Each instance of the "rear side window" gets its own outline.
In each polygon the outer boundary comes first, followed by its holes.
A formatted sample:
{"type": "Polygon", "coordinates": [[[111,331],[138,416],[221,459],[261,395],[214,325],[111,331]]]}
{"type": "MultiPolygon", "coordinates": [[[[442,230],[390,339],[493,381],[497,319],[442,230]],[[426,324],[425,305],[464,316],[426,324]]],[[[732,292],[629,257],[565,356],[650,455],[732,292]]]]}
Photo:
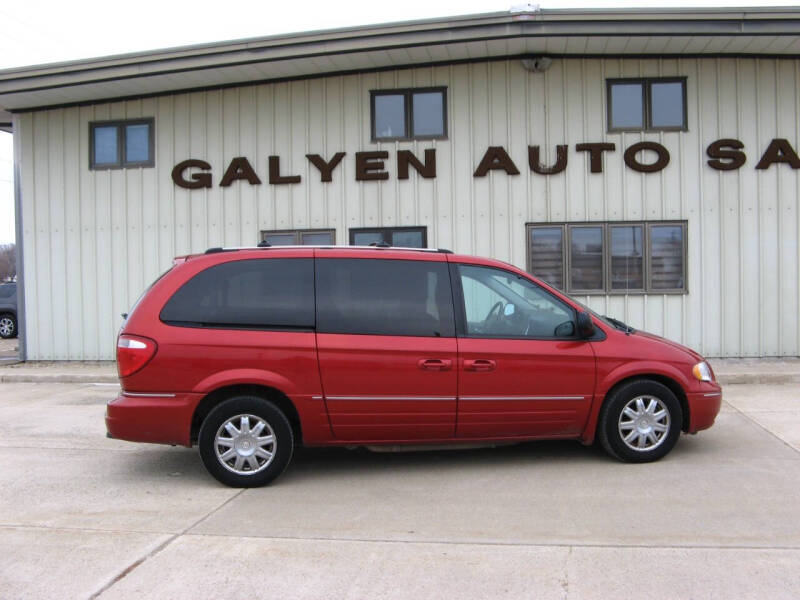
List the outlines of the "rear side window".
{"type": "Polygon", "coordinates": [[[447,265],[439,262],[371,259],[317,259],[316,270],[317,310],[317,332],[333,333],[441,337],[454,337],[455,329],[450,282],[447,265]]]}
{"type": "Polygon", "coordinates": [[[286,259],[252,259],[225,263],[213,266],[199,273],[183,285],[170,299],[161,311],[161,320],[168,324],[199,327],[270,329],[310,329],[314,327],[313,258],[290,258],[286,259]]]}
{"type": "Polygon", "coordinates": [[[0,298],[8,298],[13,296],[16,292],[16,284],[6,284],[4,285],[0,285],[0,298]]]}
{"type": "Polygon", "coordinates": [[[126,322],[134,312],[142,300],[150,289],[160,280],[168,273],[172,270],[173,266],[172,266],[156,278],[140,295],[134,303],[128,313],[124,313],[122,316],[126,322]]]}

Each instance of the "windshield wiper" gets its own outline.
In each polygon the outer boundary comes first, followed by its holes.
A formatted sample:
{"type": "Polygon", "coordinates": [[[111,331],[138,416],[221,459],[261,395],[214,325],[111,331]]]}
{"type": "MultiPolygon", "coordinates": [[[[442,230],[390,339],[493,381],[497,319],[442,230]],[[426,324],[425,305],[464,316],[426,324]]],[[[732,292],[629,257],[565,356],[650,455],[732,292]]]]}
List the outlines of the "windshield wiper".
{"type": "Polygon", "coordinates": [[[635,330],[633,328],[621,321],[605,315],[602,317],[609,322],[615,327],[623,331],[627,334],[633,333],[635,330]]]}

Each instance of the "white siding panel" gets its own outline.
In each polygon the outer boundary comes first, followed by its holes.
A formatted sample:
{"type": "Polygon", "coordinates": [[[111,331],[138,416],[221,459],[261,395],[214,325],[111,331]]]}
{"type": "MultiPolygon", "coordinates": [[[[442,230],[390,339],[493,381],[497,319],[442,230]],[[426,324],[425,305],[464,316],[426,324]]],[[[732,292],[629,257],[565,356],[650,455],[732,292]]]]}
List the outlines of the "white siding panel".
{"type": "MultiPolygon", "coordinates": [[[[79,144],[77,152],[62,152],[64,185],[65,213],[65,236],[66,246],[64,256],[65,265],[64,271],[67,276],[72,275],[66,265],[81,265],[82,256],[81,245],[83,240],[81,222],[82,213],[81,208],[80,179],[82,172],[80,159],[83,153],[87,151],[86,147],[79,144]]],[[[63,358],[83,354],[83,339],[82,320],[69,318],[72,313],[83,314],[83,306],[82,269],[77,269],[74,274],[75,281],[68,281],[65,297],[66,329],[66,351],[63,358]]],[[[63,117],[63,140],[76,139],[80,140],[79,108],[72,108],[65,111],[63,117]]]]}
{"type": "MultiPolygon", "coordinates": [[[[713,356],[797,356],[800,352],[800,216],[798,212],[800,172],[783,163],[758,171],[755,165],[772,138],[786,138],[797,148],[800,141],[800,66],[796,60],[748,59],[558,59],[543,73],[530,73],[516,60],[420,68],[242,87],[23,114],[20,119],[28,359],[108,359],[114,356],[114,338],[122,317],[145,287],[171,264],[172,257],[218,245],[255,245],[262,229],[334,228],[338,244],[348,243],[350,227],[426,225],[429,245],[508,260],[524,268],[527,261],[525,222],[652,220],[688,221],[688,295],[583,296],[588,305],[713,356]],[[687,76],[688,132],[607,134],[605,78],[639,76],[687,76]],[[378,88],[444,86],[448,87],[448,140],[372,144],[370,140],[369,91],[378,88]],[[156,167],[93,172],[88,165],[89,123],[97,119],[155,117],[156,167]],[[671,163],[660,173],[640,174],[624,165],[624,148],[644,139],[667,147],[671,163]],[[739,171],[715,171],[707,165],[706,147],[718,138],[737,138],[744,142],[747,162],[739,171]],[[191,157],[212,164],[213,188],[186,191],[171,182],[172,166],[191,157]],[[422,159],[426,148],[436,148],[437,178],[397,180],[396,150],[408,149],[422,159]],[[355,181],[355,153],[370,150],[387,150],[387,181],[355,181]],[[494,169],[483,178],[472,175],[488,146],[504,146],[521,173],[515,177],[494,169]],[[552,176],[537,175],[528,168],[528,145],[539,145],[543,164],[553,164],[557,144],[569,145],[567,170],[552,176]],[[262,181],[258,186],[240,180],[225,188],[218,185],[232,158],[246,156],[262,181]],[[589,173],[588,154],[574,150],[578,142],[616,143],[616,151],[604,153],[602,173],[589,173]],[[347,154],[326,184],[304,155],[316,153],[328,160],[339,150],[347,154]],[[279,155],[282,175],[301,175],[300,184],[270,185],[267,157],[279,155]]],[[[662,38],[650,45],[672,51],[712,49],[726,40],[662,38]]],[[[619,45],[614,38],[600,49],[596,40],[545,40],[551,52],[612,50],[619,45]]],[[[431,49],[432,59],[468,55],[470,47],[431,49]]],[[[754,40],[753,44],[774,48],[775,40],[754,40]]],[[[333,69],[335,59],[316,58],[333,69]]],[[[405,49],[398,60],[418,51],[405,49]]]]}
{"type": "MultiPolygon", "coordinates": [[[[77,121],[73,124],[77,129],[68,134],[74,136],[76,152],[73,153],[78,161],[78,187],[81,229],[78,237],[81,250],[79,262],[70,264],[79,265],[79,272],[70,274],[75,280],[76,287],[80,289],[80,317],[76,319],[77,307],[70,312],[70,318],[78,322],[82,337],[81,353],[70,356],[93,360],[99,359],[100,338],[99,305],[98,307],[99,287],[98,264],[101,259],[98,255],[98,239],[99,223],[96,202],[96,179],[89,167],[88,123],[93,119],[93,108],[89,106],[79,108],[77,116],[73,114],[71,118],[77,121]]],[[[26,278],[26,296],[32,278],[26,278]]],[[[107,291],[107,287],[102,290],[107,291]]]]}

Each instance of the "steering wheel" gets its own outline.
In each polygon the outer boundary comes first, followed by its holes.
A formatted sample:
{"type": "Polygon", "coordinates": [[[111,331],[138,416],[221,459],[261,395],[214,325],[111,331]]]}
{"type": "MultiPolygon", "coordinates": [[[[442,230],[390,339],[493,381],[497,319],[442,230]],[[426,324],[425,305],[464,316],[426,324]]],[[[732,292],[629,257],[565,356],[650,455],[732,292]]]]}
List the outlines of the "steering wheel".
{"type": "Polygon", "coordinates": [[[486,324],[490,322],[490,320],[498,318],[500,315],[500,310],[503,305],[503,301],[497,301],[492,307],[487,314],[483,322],[484,326],[484,330],[486,328],[486,324]],[[494,314],[496,311],[496,315],[494,314]]]}

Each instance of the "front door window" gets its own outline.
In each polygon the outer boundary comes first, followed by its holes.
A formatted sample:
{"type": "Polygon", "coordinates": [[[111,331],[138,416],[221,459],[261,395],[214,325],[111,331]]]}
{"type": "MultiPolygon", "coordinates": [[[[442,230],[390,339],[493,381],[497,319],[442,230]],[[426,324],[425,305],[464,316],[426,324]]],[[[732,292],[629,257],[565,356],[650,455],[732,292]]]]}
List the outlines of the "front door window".
{"type": "Polygon", "coordinates": [[[510,337],[521,337],[542,339],[551,338],[569,338],[575,335],[574,311],[562,302],[528,280],[508,272],[492,268],[461,265],[460,272],[464,299],[466,322],[466,332],[468,336],[497,338],[510,337]]]}

